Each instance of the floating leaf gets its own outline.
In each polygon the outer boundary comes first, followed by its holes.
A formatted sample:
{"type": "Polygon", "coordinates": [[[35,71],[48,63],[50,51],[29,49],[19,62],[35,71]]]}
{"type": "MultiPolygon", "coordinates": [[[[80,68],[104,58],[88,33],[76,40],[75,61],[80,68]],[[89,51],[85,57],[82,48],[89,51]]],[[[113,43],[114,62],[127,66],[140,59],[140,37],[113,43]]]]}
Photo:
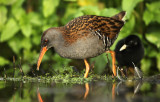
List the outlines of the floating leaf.
{"type": "Polygon", "coordinates": [[[19,31],[19,27],[16,21],[12,18],[10,18],[4,28],[1,35],[1,42],[8,40],[12,37],[19,31]]]}

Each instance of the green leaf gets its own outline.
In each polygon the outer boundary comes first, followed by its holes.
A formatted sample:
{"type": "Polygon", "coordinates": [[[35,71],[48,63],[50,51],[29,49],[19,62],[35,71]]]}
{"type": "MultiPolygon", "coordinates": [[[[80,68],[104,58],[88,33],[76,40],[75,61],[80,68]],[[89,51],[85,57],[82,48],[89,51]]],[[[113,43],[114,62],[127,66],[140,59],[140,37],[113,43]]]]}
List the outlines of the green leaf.
{"type": "Polygon", "coordinates": [[[160,30],[155,30],[157,31],[153,31],[149,33],[146,33],[146,37],[149,42],[150,40],[150,42],[155,44],[159,49],[160,47],[160,38],[159,40],[160,36],[160,30]]]}
{"type": "Polygon", "coordinates": [[[30,50],[32,46],[31,43],[31,39],[29,38],[24,38],[21,40],[21,44],[22,48],[26,48],[24,49],[30,50]]]}
{"type": "Polygon", "coordinates": [[[22,69],[24,73],[27,73],[31,70],[30,69],[29,65],[25,64],[23,64],[22,67],[22,69]]]}
{"type": "MultiPolygon", "coordinates": [[[[9,5],[11,5],[17,1],[17,0],[0,0],[0,4],[9,5]]],[[[19,1],[21,0],[18,0],[19,1]]]]}
{"type": "Polygon", "coordinates": [[[30,19],[30,23],[34,25],[41,26],[42,24],[42,20],[39,14],[34,12],[30,12],[28,15],[29,19],[30,19]]]}
{"type": "Polygon", "coordinates": [[[160,54],[159,52],[156,57],[157,59],[157,65],[159,72],[160,70],[160,56],[159,58],[160,54]]]}
{"type": "Polygon", "coordinates": [[[6,59],[0,56],[0,66],[5,66],[3,65],[9,64],[9,61],[6,59]]]}
{"type": "Polygon", "coordinates": [[[14,6],[12,8],[12,14],[16,19],[17,20],[19,21],[21,17],[22,19],[23,15],[25,15],[25,10],[20,7],[14,6]]]}
{"type": "Polygon", "coordinates": [[[30,24],[30,20],[28,16],[29,15],[24,14],[26,15],[22,15],[24,16],[20,18],[20,23],[19,21],[20,27],[21,29],[23,34],[25,37],[29,37],[31,35],[32,29],[32,25],[30,24]]]}
{"type": "Polygon", "coordinates": [[[11,47],[13,51],[17,54],[19,54],[20,50],[23,48],[27,50],[30,50],[32,46],[31,44],[31,40],[32,39],[23,37],[19,36],[16,36],[18,37],[13,37],[8,43],[10,47],[10,49],[11,47]]]}
{"type": "Polygon", "coordinates": [[[97,6],[84,6],[80,8],[80,11],[84,13],[84,15],[99,15],[100,13],[100,11],[97,6]]]}
{"type": "Polygon", "coordinates": [[[160,6],[160,1],[155,1],[157,2],[147,3],[146,5],[148,10],[152,12],[159,13],[160,12],[160,8],[159,4],[160,6]]]}
{"type": "Polygon", "coordinates": [[[0,6],[0,21],[1,19],[0,24],[0,32],[2,30],[7,19],[7,10],[5,6],[0,6]]]}
{"type": "Polygon", "coordinates": [[[77,7],[76,9],[73,5],[70,4],[70,6],[69,4],[65,10],[65,13],[62,19],[61,20],[62,24],[64,25],[68,23],[68,22],[76,17],[78,17],[84,15],[84,13],[82,11],[78,10],[77,11],[77,7]]]}
{"type": "Polygon", "coordinates": [[[54,69],[57,70],[60,68],[63,68],[64,65],[66,67],[69,63],[70,61],[71,63],[71,59],[68,59],[60,57],[58,54],[56,54],[51,58],[56,62],[53,66],[54,69]]]}
{"type": "Polygon", "coordinates": [[[16,21],[12,18],[10,18],[4,28],[1,35],[1,42],[3,42],[10,39],[12,37],[19,31],[19,27],[16,21]]]}
{"type": "Polygon", "coordinates": [[[15,0],[16,2],[11,6],[18,7],[22,7],[22,4],[26,1],[24,0],[15,0]]]}
{"type": "Polygon", "coordinates": [[[152,13],[147,10],[146,9],[143,15],[143,19],[146,25],[150,25],[148,24],[153,20],[154,16],[153,13],[152,13]]]}
{"type": "Polygon", "coordinates": [[[141,68],[145,76],[146,75],[150,72],[149,71],[151,66],[151,61],[148,59],[142,59],[141,64],[141,68]]]}
{"type": "Polygon", "coordinates": [[[57,9],[55,8],[59,5],[59,1],[61,0],[43,0],[42,4],[43,6],[43,13],[44,17],[49,17],[49,16],[53,14],[51,13],[55,13],[53,12],[57,9]]]}
{"type": "MultiPolygon", "coordinates": [[[[33,64],[37,63],[37,60],[39,56],[39,52],[37,53],[38,52],[34,50],[32,51],[28,50],[24,50],[23,53],[24,54],[23,59],[27,62],[29,62],[29,64],[33,64]]],[[[45,55],[43,60],[46,60],[46,56],[45,55]]]]}
{"type": "Polygon", "coordinates": [[[107,58],[106,53],[105,53],[101,55],[91,59],[91,63],[94,63],[95,69],[94,70],[95,72],[100,74],[101,73],[103,72],[106,66],[108,61],[107,62],[107,58]]]}
{"type": "MultiPolygon", "coordinates": [[[[40,43],[40,41],[41,37],[39,32],[39,34],[37,33],[38,34],[33,34],[33,38],[32,41],[35,45],[39,45],[40,43]]],[[[36,31],[35,30],[35,32],[36,32],[36,31]]]]}
{"type": "Polygon", "coordinates": [[[20,51],[21,47],[22,49],[21,44],[21,40],[19,39],[21,39],[18,35],[17,37],[13,37],[12,39],[8,41],[8,44],[15,54],[16,53],[18,55],[20,51]]]}
{"type": "Polygon", "coordinates": [[[144,0],[123,0],[122,3],[122,9],[127,12],[127,16],[126,14],[127,18],[130,18],[130,16],[132,12],[138,3],[142,2],[144,0]]]}
{"type": "MultiPolygon", "coordinates": [[[[146,4],[148,12],[149,12],[151,16],[152,14],[154,19],[151,20],[153,21],[158,21],[156,22],[160,23],[160,18],[159,20],[160,16],[160,8],[159,4],[160,6],[160,1],[156,1],[158,2],[153,2],[149,4],[148,3],[146,4]]],[[[149,15],[148,14],[148,16],[149,16],[149,15]]],[[[149,18],[148,17],[148,19],[149,19],[149,18]]]]}
{"type": "Polygon", "coordinates": [[[111,17],[114,16],[114,15],[119,13],[119,10],[114,8],[107,8],[103,9],[100,13],[101,16],[111,17]]]}
{"type": "Polygon", "coordinates": [[[135,24],[135,16],[131,15],[130,19],[126,22],[121,31],[122,34],[120,34],[125,36],[131,34],[132,30],[133,31],[135,24]]]}
{"type": "Polygon", "coordinates": [[[159,7],[160,3],[158,0],[157,2],[153,2],[149,4],[147,3],[146,5],[147,9],[145,11],[143,15],[143,20],[144,20],[146,25],[150,25],[148,24],[155,21],[159,23],[160,23],[160,18],[159,20],[160,16],[160,5],[159,7]]]}

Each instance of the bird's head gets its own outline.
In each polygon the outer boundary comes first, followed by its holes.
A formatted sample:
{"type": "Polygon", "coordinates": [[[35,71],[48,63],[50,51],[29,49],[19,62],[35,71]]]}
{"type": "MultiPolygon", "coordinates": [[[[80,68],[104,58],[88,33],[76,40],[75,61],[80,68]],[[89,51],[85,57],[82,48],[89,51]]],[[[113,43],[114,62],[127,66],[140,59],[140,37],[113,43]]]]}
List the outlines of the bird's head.
{"type": "Polygon", "coordinates": [[[37,64],[37,69],[38,71],[43,57],[47,50],[52,47],[58,46],[58,42],[61,40],[59,39],[61,34],[60,33],[58,29],[52,28],[47,29],[49,30],[44,31],[44,32],[41,38],[41,49],[37,64]]]}
{"type": "Polygon", "coordinates": [[[124,44],[122,46],[119,51],[122,51],[128,49],[126,50],[135,49],[139,46],[140,46],[141,42],[138,36],[134,35],[129,35],[131,36],[126,37],[124,41],[124,44]]]}

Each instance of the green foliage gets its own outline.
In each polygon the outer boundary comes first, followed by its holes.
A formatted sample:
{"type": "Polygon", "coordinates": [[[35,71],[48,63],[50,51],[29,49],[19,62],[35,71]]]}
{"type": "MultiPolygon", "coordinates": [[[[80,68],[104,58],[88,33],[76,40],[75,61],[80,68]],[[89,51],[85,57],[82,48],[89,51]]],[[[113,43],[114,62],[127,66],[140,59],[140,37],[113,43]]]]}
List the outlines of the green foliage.
{"type": "Polygon", "coordinates": [[[42,5],[43,9],[43,13],[44,17],[49,17],[50,16],[55,12],[56,8],[59,4],[59,1],[61,0],[43,0],[42,3],[43,7],[42,5]],[[46,6],[47,5],[49,6],[46,6]]]}
{"type": "MultiPolygon", "coordinates": [[[[20,63],[19,59],[21,56],[22,60],[22,68],[25,74],[31,72],[31,67],[36,70],[36,65],[37,59],[39,55],[40,49],[40,43],[42,32],[51,27],[56,27],[65,25],[68,22],[76,17],[84,15],[94,15],[105,16],[110,17],[123,10],[127,11],[127,15],[124,19],[126,22],[119,35],[117,39],[111,48],[111,50],[114,50],[116,43],[121,39],[131,34],[135,34],[139,36],[142,40],[144,44],[145,50],[145,56],[141,63],[141,67],[146,76],[147,75],[150,74],[151,70],[154,72],[153,68],[160,70],[160,59],[159,55],[160,47],[160,29],[159,31],[160,23],[160,2],[156,0],[149,1],[143,0],[124,0],[120,1],[112,0],[114,1],[103,0],[100,2],[97,0],[66,0],[62,1],[58,0],[41,0],[37,1],[33,0],[0,0],[0,46],[2,50],[0,50],[0,61],[1,71],[5,66],[6,70],[10,70],[13,66],[11,63],[12,61],[12,57],[16,55],[16,64],[20,63]]],[[[42,72],[48,72],[52,70],[62,72],[66,71],[65,68],[72,73],[73,69],[69,66],[72,61],[73,60],[62,58],[57,54],[50,52],[52,51],[47,51],[42,61],[41,68],[42,72]]],[[[91,59],[91,62],[95,62],[95,66],[94,71],[96,73],[100,73],[104,72],[107,63],[108,63],[107,59],[106,54],[101,55],[95,58],[91,59]]],[[[108,60],[111,60],[110,56],[108,60]]],[[[5,71],[10,72],[12,71],[5,71]]]]}
{"type": "Polygon", "coordinates": [[[19,28],[19,26],[18,26],[16,21],[12,18],[10,18],[6,24],[2,32],[1,37],[1,42],[3,42],[10,39],[11,38],[18,32],[19,28]]]}
{"type": "Polygon", "coordinates": [[[160,8],[159,4],[160,6],[160,1],[158,1],[154,2],[149,4],[150,3],[146,3],[146,6],[147,8],[144,13],[143,19],[146,25],[148,25],[152,22],[156,22],[160,23],[160,18],[159,20],[160,16],[160,8]]]}
{"type": "Polygon", "coordinates": [[[3,65],[9,64],[9,61],[6,59],[0,56],[0,63],[1,61],[0,66],[5,66],[3,65]]]}
{"type": "Polygon", "coordinates": [[[127,16],[129,19],[132,12],[133,12],[135,7],[136,7],[138,3],[144,1],[142,0],[122,0],[122,9],[127,12],[127,16]]]}
{"type": "Polygon", "coordinates": [[[1,13],[0,20],[1,18],[0,27],[0,32],[2,30],[3,26],[7,19],[7,10],[5,6],[0,6],[0,15],[1,13]]]}

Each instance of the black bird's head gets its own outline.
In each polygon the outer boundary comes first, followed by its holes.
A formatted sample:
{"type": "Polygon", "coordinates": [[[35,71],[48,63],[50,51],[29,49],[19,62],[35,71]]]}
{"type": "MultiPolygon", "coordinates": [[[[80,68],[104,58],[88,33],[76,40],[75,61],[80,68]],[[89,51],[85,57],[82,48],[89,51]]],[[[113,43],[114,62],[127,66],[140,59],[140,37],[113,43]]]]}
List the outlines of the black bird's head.
{"type": "Polygon", "coordinates": [[[129,50],[136,49],[141,46],[141,41],[138,36],[134,35],[131,35],[129,36],[124,39],[124,43],[120,49],[118,50],[120,51],[129,50]]]}

